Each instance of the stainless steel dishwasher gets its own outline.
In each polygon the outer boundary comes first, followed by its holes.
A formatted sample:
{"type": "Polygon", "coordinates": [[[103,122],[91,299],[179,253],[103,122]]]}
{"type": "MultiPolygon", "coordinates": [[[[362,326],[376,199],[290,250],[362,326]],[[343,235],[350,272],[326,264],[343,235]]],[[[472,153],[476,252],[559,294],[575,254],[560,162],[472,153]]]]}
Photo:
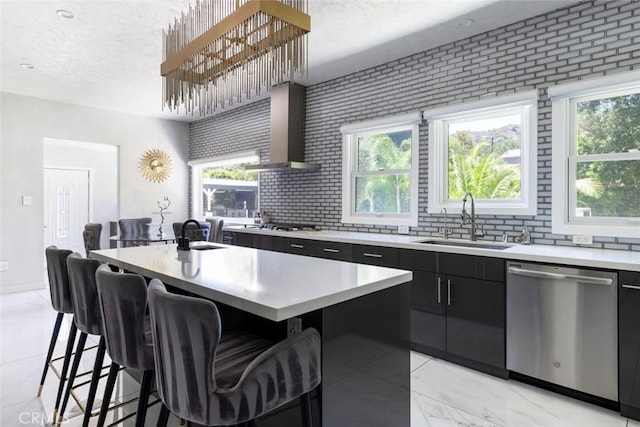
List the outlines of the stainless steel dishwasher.
{"type": "Polygon", "coordinates": [[[548,382],[614,401],[618,400],[617,311],[617,273],[600,271],[515,262],[507,262],[507,368],[511,371],[548,382]]]}

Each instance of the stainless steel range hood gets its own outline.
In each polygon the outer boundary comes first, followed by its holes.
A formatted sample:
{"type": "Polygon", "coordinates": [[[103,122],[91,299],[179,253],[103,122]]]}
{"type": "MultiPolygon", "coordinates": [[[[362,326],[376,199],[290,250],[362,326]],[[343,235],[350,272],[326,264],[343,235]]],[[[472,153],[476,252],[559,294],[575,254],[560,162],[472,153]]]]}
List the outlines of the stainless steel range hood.
{"type": "Polygon", "coordinates": [[[306,87],[294,83],[288,82],[271,88],[270,115],[270,162],[266,164],[248,165],[244,169],[251,170],[275,170],[279,169],[296,170],[316,170],[320,168],[319,164],[304,162],[304,135],[306,100],[306,87]]]}

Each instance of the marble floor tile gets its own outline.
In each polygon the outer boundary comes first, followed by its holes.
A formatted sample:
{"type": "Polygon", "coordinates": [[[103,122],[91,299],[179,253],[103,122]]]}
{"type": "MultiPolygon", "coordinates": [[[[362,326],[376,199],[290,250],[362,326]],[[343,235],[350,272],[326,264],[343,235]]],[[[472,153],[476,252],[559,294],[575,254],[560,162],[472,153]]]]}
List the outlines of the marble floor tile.
{"type": "Polygon", "coordinates": [[[423,354],[418,352],[412,351],[411,350],[410,359],[410,366],[411,372],[415,371],[417,369],[425,363],[432,359],[432,357],[423,354]]]}
{"type": "Polygon", "coordinates": [[[515,381],[507,381],[461,367],[435,358],[412,373],[411,382],[412,391],[436,400],[500,426],[516,426],[520,427],[539,426],[624,427],[627,420],[615,412],[515,381]]]}
{"type": "Polygon", "coordinates": [[[476,427],[496,427],[496,425],[474,415],[470,414],[418,393],[414,392],[411,397],[411,427],[451,427],[455,426],[476,427]]]}

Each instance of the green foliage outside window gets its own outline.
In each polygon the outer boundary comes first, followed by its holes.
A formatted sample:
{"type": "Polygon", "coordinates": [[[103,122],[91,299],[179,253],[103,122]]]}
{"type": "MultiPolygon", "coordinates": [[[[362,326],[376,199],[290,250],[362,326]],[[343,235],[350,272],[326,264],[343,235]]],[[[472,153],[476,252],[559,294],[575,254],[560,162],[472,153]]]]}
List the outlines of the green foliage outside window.
{"type": "MultiPolygon", "coordinates": [[[[627,95],[577,103],[577,155],[584,155],[634,152],[640,150],[640,94],[627,95]]],[[[625,160],[623,157],[606,161],[578,161],[576,169],[577,207],[590,208],[592,216],[609,217],[640,217],[640,160],[625,160]]]]}
{"type": "Polygon", "coordinates": [[[398,132],[357,137],[357,171],[355,180],[356,190],[356,212],[377,213],[408,213],[410,204],[409,197],[409,173],[411,166],[411,131],[398,132]]]}
{"type": "Polygon", "coordinates": [[[519,125],[508,124],[500,127],[481,131],[457,130],[448,138],[448,199],[461,199],[467,191],[471,192],[477,200],[516,200],[521,198],[521,175],[519,157],[516,164],[509,164],[501,157],[511,150],[521,150],[519,125]]]}

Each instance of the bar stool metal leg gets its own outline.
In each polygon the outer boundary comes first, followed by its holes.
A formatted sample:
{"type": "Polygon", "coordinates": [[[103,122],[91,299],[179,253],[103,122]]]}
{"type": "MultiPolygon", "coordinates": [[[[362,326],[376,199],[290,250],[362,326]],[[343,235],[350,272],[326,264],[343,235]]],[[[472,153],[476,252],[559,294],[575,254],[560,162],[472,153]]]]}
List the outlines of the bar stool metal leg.
{"type": "Polygon", "coordinates": [[[302,413],[302,423],[303,427],[312,427],[312,416],[311,409],[310,394],[306,393],[301,396],[300,397],[302,413]]]}
{"type": "Polygon", "coordinates": [[[53,413],[53,421],[57,420],[58,408],[59,408],[64,389],[64,386],[67,378],[67,374],[69,367],[77,330],[76,326],[74,322],[72,322],[65,354],[62,371],[60,377],[60,381],[53,413]]]}
{"type": "Polygon", "coordinates": [[[142,376],[140,392],[138,400],[138,404],[136,416],[136,420],[135,427],[144,427],[146,415],[148,404],[148,399],[150,394],[153,381],[154,374],[154,370],[145,370],[142,376]]]}
{"type": "Polygon", "coordinates": [[[58,417],[58,424],[62,423],[64,414],[74,383],[77,372],[81,359],[86,341],[87,337],[86,333],[82,332],[79,337],[74,358],[69,377],[67,381],[66,391],[63,398],[61,408],[60,406],[58,417]]]}
{"type": "Polygon", "coordinates": [[[163,402],[162,405],[157,424],[157,427],[166,427],[168,421],[169,415],[169,410],[166,405],[163,402]]]}
{"type": "Polygon", "coordinates": [[[98,347],[89,390],[85,410],[83,421],[83,427],[88,425],[92,415],[92,411],[98,384],[101,375],[105,352],[106,349],[104,337],[101,336],[98,347]]]}
{"type": "Polygon", "coordinates": [[[109,405],[119,369],[119,365],[112,361],[110,368],[107,381],[102,404],[97,425],[99,427],[103,427],[106,419],[106,416],[109,410],[109,405]]]}
{"type": "Polygon", "coordinates": [[[49,364],[51,360],[59,333],[61,325],[64,315],[64,313],[60,312],[57,315],[51,338],[51,340],[46,358],[42,375],[40,383],[37,394],[37,398],[41,396],[42,391],[45,381],[46,376],[49,369],[49,364]]]}

